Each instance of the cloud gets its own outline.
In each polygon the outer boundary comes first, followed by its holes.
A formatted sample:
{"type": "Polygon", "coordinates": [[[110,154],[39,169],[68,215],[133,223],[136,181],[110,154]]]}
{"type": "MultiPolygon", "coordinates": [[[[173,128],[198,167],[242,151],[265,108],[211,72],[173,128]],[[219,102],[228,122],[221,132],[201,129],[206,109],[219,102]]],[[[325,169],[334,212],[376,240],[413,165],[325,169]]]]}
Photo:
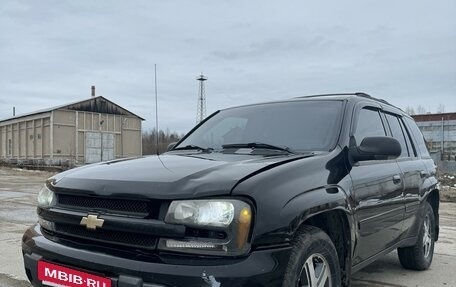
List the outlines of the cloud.
{"type": "Polygon", "coordinates": [[[456,2],[451,0],[431,1],[370,2],[355,0],[349,2],[331,1],[310,2],[244,1],[137,1],[127,4],[122,1],[86,1],[64,2],[51,0],[29,1],[3,0],[0,8],[0,117],[10,116],[12,106],[17,106],[18,114],[89,98],[91,85],[97,85],[97,93],[146,118],[145,129],[154,128],[154,64],[158,65],[159,110],[161,126],[182,132],[188,131],[196,121],[197,75],[203,71],[210,79],[206,82],[208,114],[218,109],[230,106],[318,93],[364,91],[402,107],[419,104],[434,109],[441,103],[446,103],[446,111],[456,111],[456,103],[453,99],[456,92],[456,29],[456,2]]]}

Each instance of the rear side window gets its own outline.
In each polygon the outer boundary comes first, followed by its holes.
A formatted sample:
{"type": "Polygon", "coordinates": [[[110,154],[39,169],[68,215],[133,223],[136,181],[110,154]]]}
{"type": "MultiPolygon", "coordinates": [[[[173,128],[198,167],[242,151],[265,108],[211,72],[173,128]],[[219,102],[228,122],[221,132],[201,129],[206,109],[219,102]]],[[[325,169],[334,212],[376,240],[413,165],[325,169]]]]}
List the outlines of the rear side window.
{"type": "Polygon", "coordinates": [[[391,114],[385,114],[386,117],[392,134],[395,139],[398,140],[401,146],[402,151],[400,157],[407,157],[409,156],[407,143],[405,138],[404,135],[403,131],[399,122],[399,119],[395,116],[391,114]]]}
{"type": "Polygon", "coordinates": [[[360,145],[363,139],[366,137],[385,136],[385,131],[380,115],[378,111],[364,108],[360,110],[354,136],[356,140],[357,145],[360,145]]]}
{"type": "Polygon", "coordinates": [[[406,139],[406,141],[409,151],[410,156],[412,157],[416,157],[417,155],[416,149],[412,143],[411,135],[409,131],[407,130],[405,126],[402,118],[399,118],[400,125],[406,139]]]}
{"type": "Polygon", "coordinates": [[[424,138],[421,132],[414,121],[410,118],[404,117],[407,126],[413,136],[417,149],[417,153],[421,155],[421,157],[428,157],[430,156],[426,146],[424,138]]]}

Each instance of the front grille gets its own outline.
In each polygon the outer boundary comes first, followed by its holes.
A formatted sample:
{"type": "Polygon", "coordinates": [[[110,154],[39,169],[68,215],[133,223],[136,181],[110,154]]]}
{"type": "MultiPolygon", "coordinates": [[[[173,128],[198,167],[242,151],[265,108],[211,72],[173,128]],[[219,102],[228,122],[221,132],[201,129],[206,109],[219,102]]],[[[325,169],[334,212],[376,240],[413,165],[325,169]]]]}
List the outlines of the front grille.
{"type": "Polygon", "coordinates": [[[64,235],[70,237],[74,237],[94,241],[106,243],[131,247],[134,247],[151,250],[156,249],[157,239],[156,237],[149,235],[126,232],[113,231],[100,229],[94,230],[89,230],[82,226],[62,224],[57,223],[55,226],[55,233],[64,235]]]}
{"type": "MultiPolygon", "coordinates": [[[[61,192],[57,192],[57,209],[76,211],[81,214],[81,218],[88,214],[97,214],[132,218],[132,225],[135,219],[149,219],[160,220],[160,210],[166,210],[162,206],[166,207],[169,202],[155,199],[136,199],[109,197],[96,195],[76,194],[72,194],[61,192]]],[[[81,226],[76,224],[66,224],[57,217],[54,221],[55,225],[54,233],[58,237],[65,237],[71,239],[78,239],[100,245],[109,244],[118,247],[124,247],[128,248],[133,247],[148,250],[156,250],[157,237],[134,232],[122,231],[113,231],[102,228],[95,230],[88,230],[85,226],[81,226]]]]}
{"type": "Polygon", "coordinates": [[[140,217],[144,217],[157,218],[159,210],[160,203],[152,201],[123,199],[103,197],[62,194],[58,194],[58,205],[62,207],[80,210],[107,212],[117,214],[133,214],[140,215],[140,217]]]}

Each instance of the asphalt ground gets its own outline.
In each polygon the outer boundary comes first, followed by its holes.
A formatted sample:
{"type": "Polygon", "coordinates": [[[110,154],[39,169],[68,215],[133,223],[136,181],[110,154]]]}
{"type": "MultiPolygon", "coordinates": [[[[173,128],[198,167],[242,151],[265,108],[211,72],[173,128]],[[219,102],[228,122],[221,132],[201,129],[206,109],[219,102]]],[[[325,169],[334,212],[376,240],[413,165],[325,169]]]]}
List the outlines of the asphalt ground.
{"type": "MultiPolygon", "coordinates": [[[[0,167],[0,287],[30,287],[23,269],[20,239],[26,228],[36,222],[36,196],[45,179],[51,176],[50,172],[33,171],[5,168],[0,167]]],[[[400,266],[396,252],[387,255],[353,275],[353,287],[371,286],[387,286],[391,287],[408,286],[418,287],[451,286],[456,286],[456,203],[441,203],[440,217],[441,229],[440,239],[436,245],[433,263],[429,270],[421,272],[406,270],[400,266]]]]}

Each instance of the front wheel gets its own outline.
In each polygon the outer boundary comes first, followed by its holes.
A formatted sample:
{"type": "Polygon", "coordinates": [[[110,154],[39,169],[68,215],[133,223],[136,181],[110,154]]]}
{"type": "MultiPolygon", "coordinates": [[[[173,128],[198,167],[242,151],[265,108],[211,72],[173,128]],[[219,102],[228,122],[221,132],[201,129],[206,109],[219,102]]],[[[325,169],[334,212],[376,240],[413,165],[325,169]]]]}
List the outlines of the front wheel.
{"type": "Polygon", "coordinates": [[[320,229],[312,226],[302,226],[298,232],[293,242],[293,247],[282,286],[285,287],[337,287],[341,285],[339,262],[337,252],[332,241],[326,233],[320,229]]]}
{"type": "Polygon", "coordinates": [[[425,204],[425,210],[423,218],[418,236],[418,239],[415,245],[410,247],[398,248],[398,254],[401,265],[406,269],[419,270],[419,271],[428,269],[432,262],[434,252],[435,234],[435,219],[432,207],[427,201],[425,204]]]}

